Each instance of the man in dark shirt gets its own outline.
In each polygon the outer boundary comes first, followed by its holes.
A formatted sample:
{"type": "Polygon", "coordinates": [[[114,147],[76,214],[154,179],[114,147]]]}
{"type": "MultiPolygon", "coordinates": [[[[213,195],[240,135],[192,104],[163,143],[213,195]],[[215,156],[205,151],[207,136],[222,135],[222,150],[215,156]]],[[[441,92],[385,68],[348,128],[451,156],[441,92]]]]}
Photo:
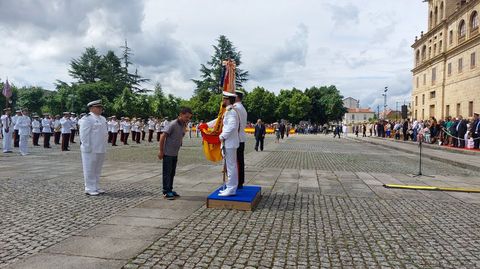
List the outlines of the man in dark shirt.
{"type": "Polygon", "coordinates": [[[175,199],[175,197],[179,197],[179,194],[173,191],[173,184],[178,158],[178,153],[182,143],[185,132],[185,129],[192,116],[192,110],[186,107],[181,109],[178,118],[170,122],[164,129],[160,139],[158,158],[163,161],[163,194],[166,199],[171,200],[175,199]]]}
{"type": "Polygon", "coordinates": [[[257,124],[255,126],[255,131],[254,135],[256,140],[255,149],[257,152],[260,144],[260,150],[263,151],[264,145],[264,140],[266,132],[266,130],[265,126],[261,120],[262,119],[258,119],[257,122],[257,124]]]}

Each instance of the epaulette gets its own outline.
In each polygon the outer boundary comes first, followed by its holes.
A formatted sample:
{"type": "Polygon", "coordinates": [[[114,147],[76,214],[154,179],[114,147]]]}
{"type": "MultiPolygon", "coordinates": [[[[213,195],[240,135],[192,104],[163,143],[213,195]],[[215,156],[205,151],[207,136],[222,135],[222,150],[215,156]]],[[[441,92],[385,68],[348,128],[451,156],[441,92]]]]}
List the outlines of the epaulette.
{"type": "Polygon", "coordinates": [[[227,108],[227,111],[229,111],[233,109],[233,106],[231,106],[227,108]]]}

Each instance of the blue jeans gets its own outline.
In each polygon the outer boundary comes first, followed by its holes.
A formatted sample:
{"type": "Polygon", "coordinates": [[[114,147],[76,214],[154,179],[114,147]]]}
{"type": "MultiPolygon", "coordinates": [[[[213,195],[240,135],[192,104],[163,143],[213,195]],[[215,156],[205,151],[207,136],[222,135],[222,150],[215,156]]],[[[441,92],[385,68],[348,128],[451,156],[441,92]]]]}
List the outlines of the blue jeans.
{"type": "Polygon", "coordinates": [[[178,156],[169,156],[165,155],[163,158],[163,171],[162,175],[163,179],[163,194],[174,191],[173,190],[173,182],[175,174],[177,164],[178,156]]]}

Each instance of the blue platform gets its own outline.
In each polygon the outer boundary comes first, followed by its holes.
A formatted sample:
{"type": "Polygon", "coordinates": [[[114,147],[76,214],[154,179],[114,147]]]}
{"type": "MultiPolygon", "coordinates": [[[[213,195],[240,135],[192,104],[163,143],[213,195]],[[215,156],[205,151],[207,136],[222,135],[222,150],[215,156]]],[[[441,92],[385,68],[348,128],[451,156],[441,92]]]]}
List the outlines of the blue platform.
{"type": "Polygon", "coordinates": [[[223,186],[221,186],[206,198],[211,200],[230,201],[237,202],[252,203],[260,192],[261,195],[261,187],[259,186],[245,186],[244,185],[242,189],[237,189],[236,194],[237,195],[231,196],[225,196],[227,197],[218,196],[219,192],[219,191],[223,189],[223,186]]]}

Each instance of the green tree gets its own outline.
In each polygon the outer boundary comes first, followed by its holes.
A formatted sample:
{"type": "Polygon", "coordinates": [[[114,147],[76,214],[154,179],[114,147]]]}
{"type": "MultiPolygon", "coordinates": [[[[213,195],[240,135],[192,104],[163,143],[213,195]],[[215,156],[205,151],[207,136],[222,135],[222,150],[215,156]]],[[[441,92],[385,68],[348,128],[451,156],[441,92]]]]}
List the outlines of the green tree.
{"type": "Polygon", "coordinates": [[[138,70],[136,68],[135,73],[129,73],[129,66],[134,63],[131,62],[131,58],[133,55],[132,50],[128,45],[127,40],[125,40],[125,44],[126,45],[119,47],[123,49],[122,58],[124,64],[123,69],[122,76],[124,84],[128,86],[132,91],[142,93],[143,93],[149,90],[145,89],[141,89],[139,84],[150,81],[148,80],[150,79],[145,78],[138,74],[138,70]]]}
{"type": "Polygon", "coordinates": [[[336,121],[341,120],[343,116],[346,112],[346,109],[343,105],[343,97],[335,86],[331,85],[332,86],[312,87],[305,90],[305,94],[311,99],[312,108],[308,114],[307,117],[313,121],[322,124],[332,121],[336,121]]]}
{"type": "Polygon", "coordinates": [[[94,47],[88,47],[85,51],[78,59],[73,59],[70,64],[69,74],[74,78],[78,80],[79,83],[93,83],[100,80],[100,75],[102,68],[102,57],[98,53],[97,49],[94,47]]]}
{"type": "Polygon", "coordinates": [[[164,117],[167,113],[166,107],[167,99],[164,93],[160,83],[157,82],[155,85],[153,97],[152,95],[150,104],[151,108],[151,111],[157,116],[164,117]]]}
{"type": "Polygon", "coordinates": [[[261,119],[265,122],[272,122],[276,121],[276,117],[274,112],[277,106],[277,101],[274,93],[268,91],[261,87],[255,87],[244,99],[244,104],[248,112],[248,120],[256,123],[257,119],[261,119]]]}
{"type": "Polygon", "coordinates": [[[290,99],[289,106],[288,121],[296,123],[307,118],[304,117],[307,115],[311,108],[311,102],[310,98],[300,91],[292,91],[292,95],[290,99]]]}
{"type": "Polygon", "coordinates": [[[40,114],[41,116],[42,112],[41,109],[43,105],[44,101],[44,95],[46,90],[40,87],[23,87],[19,89],[18,94],[18,98],[17,105],[22,108],[28,108],[30,112],[40,114]]]}
{"type": "Polygon", "coordinates": [[[232,59],[235,61],[237,69],[236,70],[236,87],[242,87],[242,84],[248,80],[248,72],[241,69],[238,67],[242,64],[241,57],[241,52],[237,51],[232,42],[228,40],[226,36],[222,35],[217,39],[217,45],[213,45],[214,53],[211,57],[210,61],[208,61],[206,65],[202,63],[200,70],[201,74],[201,78],[197,80],[194,79],[193,81],[196,85],[196,91],[198,91],[206,89],[211,91],[214,93],[220,93],[219,84],[220,79],[222,70],[222,60],[232,59]]]}

